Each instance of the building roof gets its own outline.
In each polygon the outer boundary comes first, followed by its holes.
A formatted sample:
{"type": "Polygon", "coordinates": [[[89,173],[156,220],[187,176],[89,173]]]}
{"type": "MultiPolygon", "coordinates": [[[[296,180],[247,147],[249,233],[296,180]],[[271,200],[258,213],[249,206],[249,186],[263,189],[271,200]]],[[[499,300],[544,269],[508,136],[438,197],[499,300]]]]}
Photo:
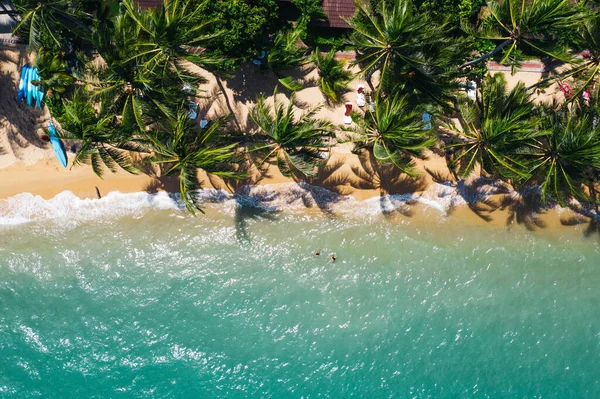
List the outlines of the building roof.
{"type": "MultiPolygon", "coordinates": [[[[322,5],[325,12],[328,16],[328,22],[322,25],[338,28],[349,28],[348,24],[341,18],[349,19],[353,16],[356,8],[353,0],[323,0],[322,5]]],[[[142,8],[159,7],[163,5],[163,0],[135,0],[138,5],[142,8]]],[[[289,0],[280,0],[283,1],[291,1],[289,0]]]]}
{"type": "Polygon", "coordinates": [[[328,25],[332,27],[341,28],[349,28],[349,25],[341,18],[350,19],[354,15],[356,7],[353,0],[324,0],[322,5],[327,15],[329,20],[328,25]]]}
{"type": "MultiPolygon", "coordinates": [[[[314,22],[316,25],[333,27],[338,28],[349,28],[349,25],[341,18],[349,19],[354,15],[356,7],[353,0],[322,0],[322,6],[328,17],[328,22],[314,22]]],[[[291,3],[291,0],[279,0],[282,2],[287,3],[291,3]]]]}
{"type": "Polygon", "coordinates": [[[163,4],[163,0],[135,0],[135,3],[141,8],[161,7],[163,4]]]}

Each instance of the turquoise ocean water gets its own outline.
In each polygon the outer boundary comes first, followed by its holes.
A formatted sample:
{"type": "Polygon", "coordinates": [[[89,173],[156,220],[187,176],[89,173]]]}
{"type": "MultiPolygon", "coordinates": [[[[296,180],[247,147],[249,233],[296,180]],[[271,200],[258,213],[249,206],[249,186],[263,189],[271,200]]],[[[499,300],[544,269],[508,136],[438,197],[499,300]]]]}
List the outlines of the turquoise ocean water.
{"type": "Polygon", "coordinates": [[[165,198],[141,195],[126,197],[111,196],[100,201],[78,201],[64,196],[60,206],[25,196],[0,204],[0,329],[0,398],[418,398],[600,398],[600,236],[584,237],[580,228],[558,232],[529,232],[519,227],[510,231],[482,225],[465,228],[440,215],[438,223],[417,223],[418,215],[395,217],[356,210],[340,214],[326,210],[274,212],[225,203],[209,205],[207,216],[189,217],[165,198]],[[15,205],[31,201],[28,210],[15,211],[15,205]],[[329,263],[328,254],[337,253],[337,262],[329,263]],[[44,206],[61,210],[50,216],[44,206]]]}

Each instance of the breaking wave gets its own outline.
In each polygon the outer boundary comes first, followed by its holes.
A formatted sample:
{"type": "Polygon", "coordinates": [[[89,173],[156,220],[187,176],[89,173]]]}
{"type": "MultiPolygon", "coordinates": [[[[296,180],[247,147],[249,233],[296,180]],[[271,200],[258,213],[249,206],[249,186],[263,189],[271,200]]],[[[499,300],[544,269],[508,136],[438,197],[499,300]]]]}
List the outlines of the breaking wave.
{"type": "MultiPolygon", "coordinates": [[[[234,211],[238,207],[258,208],[268,211],[290,211],[314,208],[338,214],[377,215],[401,211],[403,207],[418,203],[436,210],[444,217],[451,208],[473,202],[497,193],[505,192],[505,188],[488,181],[478,184],[476,188],[462,184],[433,184],[424,193],[416,194],[384,195],[360,201],[351,196],[337,194],[324,188],[302,183],[286,183],[256,186],[243,186],[232,194],[222,190],[204,189],[199,192],[200,203],[205,207],[216,207],[226,212],[234,211]]],[[[152,194],[143,192],[131,193],[112,192],[100,199],[81,199],[68,190],[48,200],[28,193],[22,193],[7,199],[0,200],[0,225],[20,224],[43,220],[56,220],[78,222],[117,218],[126,216],[141,217],[150,211],[171,211],[184,213],[184,207],[177,194],[162,192],[152,194]]]]}

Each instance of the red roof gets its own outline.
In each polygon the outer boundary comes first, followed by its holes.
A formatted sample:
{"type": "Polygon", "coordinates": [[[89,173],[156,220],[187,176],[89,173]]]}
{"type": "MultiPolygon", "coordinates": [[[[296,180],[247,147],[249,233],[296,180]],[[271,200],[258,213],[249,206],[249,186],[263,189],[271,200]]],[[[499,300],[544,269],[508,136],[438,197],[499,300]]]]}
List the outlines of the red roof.
{"type": "Polygon", "coordinates": [[[163,0],[135,0],[135,3],[141,8],[161,7],[163,4],[163,0]]]}
{"type": "MultiPolygon", "coordinates": [[[[328,16],[329,22],[325,25],[338,28],[348,28],[348,25],[342,18],[350,19],[354,14],[356,8],[353,0],[323,0],[322,5],[325,12],[328,16]]],[[[141,8],[158,7],[162,6],[164,0],[134,0],[141,8]]],[[[290,1],[288,0],[280,0],[283,1],[290,1]]]]}
{"type": "Polygon", "coordinates": [[[329,19],[329,26],[340,28],[348,28],[349,26],[341,17],[349,19],[354,15],[356,7],[353,0],[323,0],[323,7],[329,19]]]}

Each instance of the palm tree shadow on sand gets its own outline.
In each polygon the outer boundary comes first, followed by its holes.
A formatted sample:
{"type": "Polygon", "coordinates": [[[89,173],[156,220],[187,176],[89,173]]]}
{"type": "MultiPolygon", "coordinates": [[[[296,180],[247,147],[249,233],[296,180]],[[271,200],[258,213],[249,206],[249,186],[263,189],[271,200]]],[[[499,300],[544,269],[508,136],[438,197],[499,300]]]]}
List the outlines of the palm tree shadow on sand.
{"type": "Polygon", "coordinates": [[[380,208],[383,215],[387,217],[398,214],[408,217],[413,216],[412,206],[418,202],[416,197],[406,199],[401,202],[393,202],[389,195],[400,194],[412,194],[419,191],[423,191],[427,185],[423,176],[413,178],[401,172],[392,165],[380,165],[368,151],[364,150],[359,153],[358,157],[360,165],[354,165],[350,167],[354,176],[352,185],[355,189],[366,190],[378,190],[379,194],[380,208]]]}
{"type": "Polygon", "coordinates": [[[534,231],[540,228],[546,228],[547,225],[540,216],[546,213],[546,207],[543,205],[541,191],[534,187],[526,187],[518,191],[513,191],[501,196],[500,205],[500,210],[508,210],[508,214],[506,222],[507,229],[515,224],[522,225],[529,231],[534,231]]]}
{"type": "Polygon", "coordinates": [[[334,216],[332,206],[337,203],[343,200],[345,196],[350,194],[352,190],[349,186],[349,178],[342,173],[338,173],[340,168],[344,166],[344,159],[333,159],[318,169],[315,176],[303,179],[297,178],[294,179],[298,188],[293,194],[289,202],[300,200],[306,208],[318,207],[320,211],[329,216],[334,216]]]}
{"type": "Polygon", "coordinates": [[[16,102],[18,90],[9,71],[0,73],[0,93],[8,99],[0,107],[0,121],[5,122],[10,127],[6,135],[14,153],[19,153],[21,148],[22,149],[32,145],[39,148],[46,148],[47,144],[43,141],[37,131],[43,126],[44,110],[36,107],[28,107],[25,102],[20,103],[16,102]],[[14,98],[14,100],[9,99],[14,98]]]}
{"type": "MultiPolygon", "coordinates": [[[[507,228],[517,225],[523,225],[528,231],[533,231],[539,228],[545,228],[546,224],[540,216],[547,211],[543,205],[540,191],[532,187],[526,187],[518,192],[513,190],[510,186],[499,180],[494,180],[480,177],[468,180],[462,179],[451,184],[456,186],[458,194],[462,197],[468,209],[485,222],[490,222],[494,219],[492,215],[497,211],[506,211],[507,215],[505,223],[507,228]]],[[[456,179],[450,174],[444,175],[426,168],[426,171],[437,184],[448,184],[456,179]]],[[[457,206],[452,202],[446,214],[451,215],[457,206]]]]}
{"type": "MultiPolygon", "coordinates": [[[[587,224],[587,226],[583,232],[585,237],[590,237],[596,234],[600,239],[600,216],[599,207],[597,206],[593,209],[579,205],[573,205],[569,208],[576,214],[567,216],[561,215],[560,222],[563,226],[577,226],[587,224]]],[[[597,198],[598,193],[597,190],[592,194],[593,198],[597,198]]]]}
{"type": "Polygon", "coordinates": [[[577,216],[561,217],[560,222],[563,226],[576,226],[586,224],[588,224],[583,233],[585,237],[590,237],[596,234],[600,239],[600,220],[596,217],[590,217],[582,215],[575,215],[577,216]]]}

